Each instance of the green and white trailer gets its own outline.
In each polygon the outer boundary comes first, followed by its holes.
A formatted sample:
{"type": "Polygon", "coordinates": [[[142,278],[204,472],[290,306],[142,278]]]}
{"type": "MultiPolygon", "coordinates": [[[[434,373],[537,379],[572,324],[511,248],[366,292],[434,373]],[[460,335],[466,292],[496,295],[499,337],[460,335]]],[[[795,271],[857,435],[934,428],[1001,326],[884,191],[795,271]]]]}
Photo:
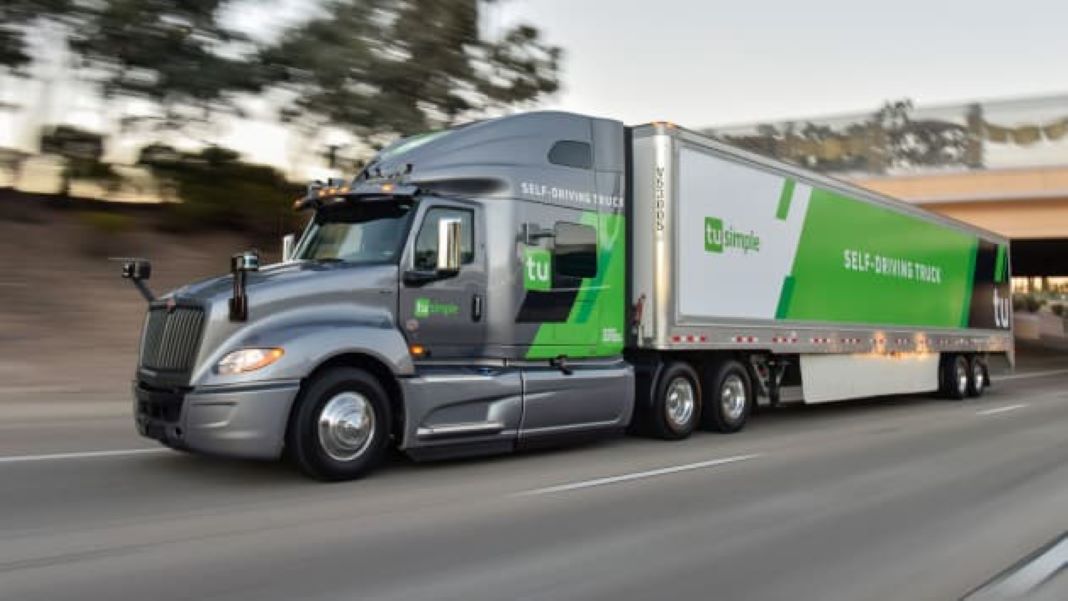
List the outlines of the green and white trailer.
{"type": "Polygon", "coordinates": [[[730,433],[743,428],[755,403],[824,402],[881,395],[938,391],[951,398],[980,395],[989,383],[988,363],[997,357],[1013,361],[1007,239],[824,176],[748,153],[666,123],[627,127],[617,121],[557,112],[517,114],[409,138],[384,149],[355,179],[313,184],[296,206],[311,213],[300,241],[288,238],[282,263],[259,268],[258,256],[247,252],[232,258],[232,274],[188,285],[155,299],[143,284],[151,267],[137,260],[123,267],[150,301],[134,384],[136,423],[141,434],[176,448],[250,458],[292,457],[309,474],[332,479],[363,475],[393,445],[417,459],[488,453],[628,430],[676,440],[700,428],[730,433]]]}

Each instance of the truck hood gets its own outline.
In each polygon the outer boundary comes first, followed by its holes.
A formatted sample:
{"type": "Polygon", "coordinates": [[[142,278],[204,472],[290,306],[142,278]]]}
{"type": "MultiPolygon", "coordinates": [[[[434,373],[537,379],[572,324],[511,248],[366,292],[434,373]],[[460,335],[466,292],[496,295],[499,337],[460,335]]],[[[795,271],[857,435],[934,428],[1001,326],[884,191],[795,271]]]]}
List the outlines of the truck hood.
{"type": "MultiPolygon", "coordinates": [[[[326,263],[314,262],[297,262],[269,265],[256,272],[247,273],[246,287],[251,306],[255,307],[257,300],[275,303],[289,297],[299,297],[303,304],[318,297],[355,292],[360,290],[390,288],[395,290],[397,283],[397,268],[392,265],[354,265],[337,262],[326,263]]],[[[232,275],[224,275],[191,283],[169,292],[162,297],[206,305],[226,301],[233,293],[232,275]]]]}
{"type": "Polygon", "coordinates": [[[395,328],[398,284],[398,266],[388,264],[366,265],[303,262],[267,266],[248,275],[246,289],[249,302],[248,321],[236,322],[229,319],[229,300],[232,295],[232,276],[223,276],[192,283],[168,294],[180,303],[191,303],[204,307],[206,318],[195,373],[204,376],[207,365],[214,365],[223,353],[230,349],[264,343],[266,333],[278,330],[292,331],[316,323],[348,324],[359,323],[379,328],[395,328]]]}

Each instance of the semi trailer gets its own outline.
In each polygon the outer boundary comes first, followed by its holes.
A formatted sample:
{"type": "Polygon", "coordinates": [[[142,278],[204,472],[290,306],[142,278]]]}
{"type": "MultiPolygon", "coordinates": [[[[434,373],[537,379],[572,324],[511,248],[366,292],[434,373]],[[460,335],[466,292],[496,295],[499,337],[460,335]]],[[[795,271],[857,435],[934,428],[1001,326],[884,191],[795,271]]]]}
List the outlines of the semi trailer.
{"type": "Polygon", "coordinates": [[[697,430],[741,431],[756,404],[821,403],[883,395],[935,392],[954,400],[981,394],[990,383],[990,361],[1013,361],[1009,243],[1002,237],[819,174],[747,152],[665,122],[629,127],[617,121],[559,112],[533,112],[482,121],[400,140],[378,153],[354,179],[313,183],[294,206],[310,216],[300,238],[286,237],[281,263],[262,266],[255,251],[233,256],[229,275],[189,284],[155,299],[145,284],[152,267],[144,260],[129,260],[122,271],[150,299],[133,386],[137,430],[174,449],[267,460],[288,456],[309,475],[324,479],[349,479],[368,473],[392,446],[417,459],[482,454],[630,431],[673,441],[697,430]]]}

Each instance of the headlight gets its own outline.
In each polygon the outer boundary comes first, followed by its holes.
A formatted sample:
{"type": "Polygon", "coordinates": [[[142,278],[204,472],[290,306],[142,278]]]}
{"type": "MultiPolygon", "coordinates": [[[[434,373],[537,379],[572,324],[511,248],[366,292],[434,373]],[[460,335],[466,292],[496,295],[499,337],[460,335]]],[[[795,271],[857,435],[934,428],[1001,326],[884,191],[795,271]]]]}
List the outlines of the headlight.
{"type": "Polygon", "coordinates": [[[284,350],[280,348],[249,348],[232,352],[226,355],[217,365],[217,373],[224,375],[231,375],[254,371],[271,365],[284,355],[284,350]]]}

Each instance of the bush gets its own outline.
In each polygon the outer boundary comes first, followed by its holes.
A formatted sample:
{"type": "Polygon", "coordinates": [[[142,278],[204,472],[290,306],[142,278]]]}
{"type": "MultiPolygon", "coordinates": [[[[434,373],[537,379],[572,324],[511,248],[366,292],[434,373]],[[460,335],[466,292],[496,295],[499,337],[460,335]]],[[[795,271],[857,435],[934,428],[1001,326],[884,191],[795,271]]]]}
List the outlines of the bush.
{"type": "Polygon", "coordinates": [[[292,209],[292,203],[302,190],[286,181],[283,175],[273,168],[240,162],[237,154],[220,148],[209,148],[196,155],[181,155],[177,158],[147,163],[161,180],[175,193],[180,201],[168,207],[166,221],[160,225],[166,231],[181,232],[211,229],[222,229],[272,237],[295,230],[300,219],[292,209]]]}
{"type": "Polygon", "coordinates": [[[80,222],[84,225],[85,232],[82,241],[82,250],[88,255],[96,257],[105,257],[121,253],[123,249],[123,234],[134,229],[134,221],[130,216],[118,213],[103,211],[85,211],[78,214],[80,222]]]}
{"type": "Polygon", "coordinates": [[[1051,311],[1056,315],[1060,317],[1064,317],[1065,313],[1065,305],[1061,304],[1052,304],[1050,307],[1051,311]]]}
{"type": "Polygon", "coordinates": [[[102,211],[86,211],[79,214],[79,217],[81,221],[92,229],[103,234],[114,235],[121,234],[132,229],[133,225],[133,221],[129,216],[117,213],[102,211]]]}

